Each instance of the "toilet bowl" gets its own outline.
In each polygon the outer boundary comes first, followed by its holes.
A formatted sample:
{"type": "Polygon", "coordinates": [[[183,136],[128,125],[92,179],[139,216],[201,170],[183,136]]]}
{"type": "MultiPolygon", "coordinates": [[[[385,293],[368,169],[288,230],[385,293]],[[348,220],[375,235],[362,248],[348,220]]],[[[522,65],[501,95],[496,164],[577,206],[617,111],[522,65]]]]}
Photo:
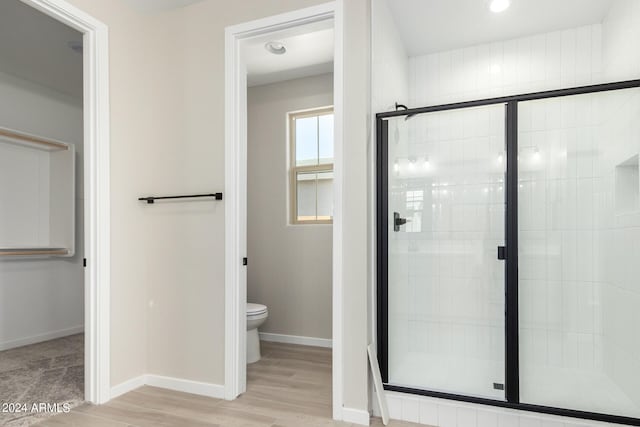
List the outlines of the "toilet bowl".
{"type": "Polygon", "coordinates": [[[247,303],[246,313],[247,317],[247,364],[255,363],[260,360],[261,356],[260,349],[260,343],[258,329],[266,320],[268,316],[268,311],[266,306],[261,304],[247,303]]]}

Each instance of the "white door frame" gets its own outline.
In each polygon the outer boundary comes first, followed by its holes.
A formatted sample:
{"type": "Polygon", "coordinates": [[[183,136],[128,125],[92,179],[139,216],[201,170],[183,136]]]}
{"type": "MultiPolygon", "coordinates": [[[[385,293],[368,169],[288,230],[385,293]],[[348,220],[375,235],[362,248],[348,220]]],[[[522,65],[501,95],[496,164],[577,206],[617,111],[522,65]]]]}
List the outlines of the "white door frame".
{"type": "Polygon", "coordinates": [[[343,389],[342,302],[343,298],[342,269],[342,230],[343,122],[343,0],[332,2],[245,23],[226,28],[225,43],[225,200],[225,399],[234,399],[246,390],[246,268],[242,264],[242,258],[246,256],[247,187],[247,121],[246,70],[242,61],[240,44],[242,40],[320,20],[334,19],[335,50],[334,55],[334,111],[335,115],[333,253],[333,349],[333,418],[343,420],[343,389]]]}
{"type": "Polygon", "coordinates": [[[110,399],[110,330],[109,326],[110,302],[110,177],[109,160],[110,148],[108,27],[81,10],[63,0],[20,0],[26,4],[83,33],[83,63],[84,97],[83,101],[84,129],[84,191],[85,257],[87,261],[85,272],[85,400],[101,405],[110,399]]]}

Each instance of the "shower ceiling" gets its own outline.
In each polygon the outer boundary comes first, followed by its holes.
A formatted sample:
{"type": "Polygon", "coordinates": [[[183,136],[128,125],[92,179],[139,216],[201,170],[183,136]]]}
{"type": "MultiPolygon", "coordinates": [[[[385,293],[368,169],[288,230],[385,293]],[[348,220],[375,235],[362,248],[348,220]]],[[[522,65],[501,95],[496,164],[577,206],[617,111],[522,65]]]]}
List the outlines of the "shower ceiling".
{"type": "Polygon", "coordinates": [[[510,8],[500,14],[490,13],[488,0],[386,0],[393,15],[409,56],[413,56],[520,37],[601,22],[614,0],[512,0],[510,8]]]}

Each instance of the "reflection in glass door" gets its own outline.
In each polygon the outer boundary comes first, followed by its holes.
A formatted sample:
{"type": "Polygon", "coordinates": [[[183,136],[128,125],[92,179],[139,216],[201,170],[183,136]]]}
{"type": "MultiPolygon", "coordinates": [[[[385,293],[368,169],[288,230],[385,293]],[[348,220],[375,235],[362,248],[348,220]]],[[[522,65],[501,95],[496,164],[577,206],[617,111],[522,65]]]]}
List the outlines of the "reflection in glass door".
{"type": "Polygon", "coordinates": [[[392,118],[387,121],[387,176],[388,321],[387,383],[399,386],[504,400],[505,364],[504,324],[505,302],[505,264],[497,256],[497,248],[505,243],[505,104],[494,105],[392,118]]]}

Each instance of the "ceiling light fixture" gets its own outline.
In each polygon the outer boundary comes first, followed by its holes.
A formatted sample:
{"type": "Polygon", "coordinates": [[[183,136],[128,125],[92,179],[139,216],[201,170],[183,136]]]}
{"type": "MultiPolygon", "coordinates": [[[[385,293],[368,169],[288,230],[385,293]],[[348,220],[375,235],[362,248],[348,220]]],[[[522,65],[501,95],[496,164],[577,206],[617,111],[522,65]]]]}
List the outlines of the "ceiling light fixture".
{"type": "Polygon", "coordinates": [[[283,43],[274,41],[271,41],[266,43],[264,47],[269,52],[276,55],[281,55],[285,53],[286,53],[286,48],[283,43]]]}
{"type": "Polygon", "coordinates": [[[491,0],[489,6],[490,10],[495,13],[499,13],[504,11],[510,6],[511,2],[510,0],[491,0]]]}

